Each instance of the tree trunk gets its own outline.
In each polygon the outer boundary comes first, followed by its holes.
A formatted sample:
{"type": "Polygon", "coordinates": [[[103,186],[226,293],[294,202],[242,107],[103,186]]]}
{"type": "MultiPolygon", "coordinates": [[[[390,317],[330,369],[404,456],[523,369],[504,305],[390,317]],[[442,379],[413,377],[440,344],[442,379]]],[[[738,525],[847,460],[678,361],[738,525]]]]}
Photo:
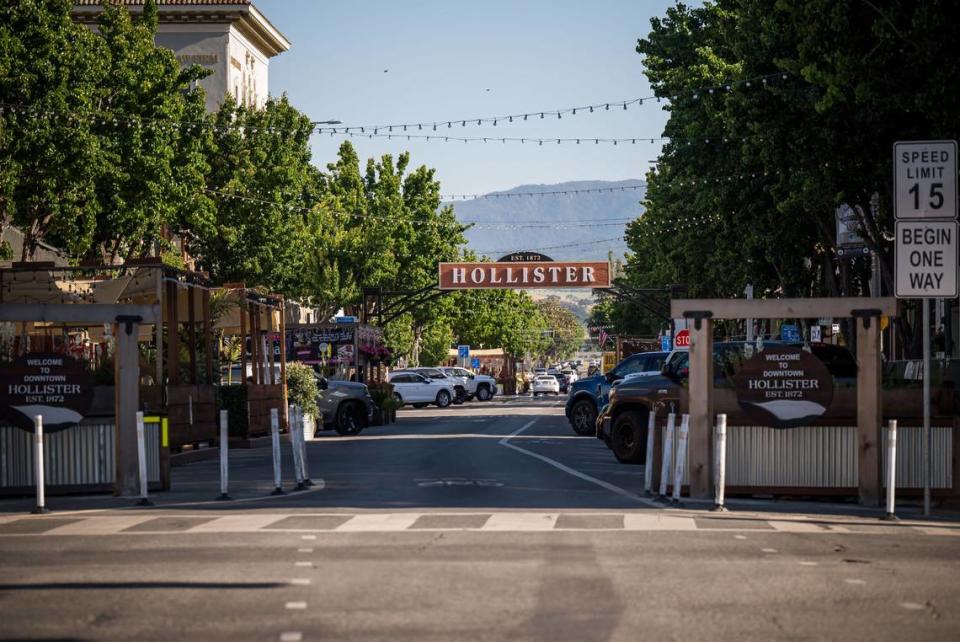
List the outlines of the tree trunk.
{"type": "Polygon", "coordinates": [[[414,366],[419,366],[420,364],[419,360],[422,342],[422,336],[424,328],[423,324],[413,324],[413,340],[411,350],[411,364],[414,366]]]}

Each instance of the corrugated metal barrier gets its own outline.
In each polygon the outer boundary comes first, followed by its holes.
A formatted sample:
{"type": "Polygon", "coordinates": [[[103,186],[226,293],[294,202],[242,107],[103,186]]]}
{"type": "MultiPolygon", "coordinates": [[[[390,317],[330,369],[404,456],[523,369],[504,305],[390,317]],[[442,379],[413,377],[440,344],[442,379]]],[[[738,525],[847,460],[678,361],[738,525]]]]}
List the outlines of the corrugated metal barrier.
{"type": "MultiPolygon", "coordinates": [[[[745,487],[851,488],[859,485],[857,454],[858,450],[857,426],[815,426],[786,429],[776,429],[760,426],[729,426],[727,438],[727,485],[745,487]]],[[[922,429],[918,427],[898,427],[897,486],[904,488],[922,488],[922,429]]],[[[933,488],[952,488],[953,428],[949,426],[932,427],[933,488]]],[[[886,460],[886,428],[881,448],[886,460]]]]}
{"type": "MultiPolygon", "coordinates": [[[[116,470],[115,463],[115,423],[84,423],[73,428],[45,435],[45,480],[48,488],[79,486],[112,488],[115,481],[116,470]]],[[[13,426],[0,426],[0,488],[32,488],[34,484],[32,446],[32,434],[13,426]]],[[[147,476],[149,482],[160,482],[161,423],[157,417],[145,423],[145,441],[147,461],[147,476]]]]}

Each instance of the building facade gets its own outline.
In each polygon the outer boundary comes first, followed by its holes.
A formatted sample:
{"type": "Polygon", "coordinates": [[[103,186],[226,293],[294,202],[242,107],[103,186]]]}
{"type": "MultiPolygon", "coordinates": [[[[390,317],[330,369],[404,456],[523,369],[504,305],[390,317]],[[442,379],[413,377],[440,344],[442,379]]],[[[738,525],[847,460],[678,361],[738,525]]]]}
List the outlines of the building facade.
{"type": "MultiPolygon", "coordinates": [[[[290,48],[290,43],[249,0],[158,0],[159,23],[156,38],[157,44],[171,49],[182,66],[198,64],[213,72],[200,82],[206,93],[207,111],[215,111],[227,95],[233,96],[238,103],[258,107],[264,104],[269,94],[269,60],[290,48]]],[[[73,19],[94,28],[103,10],[103,2],[95,0],[74,0],[73,19]]],[[[144,0],[117,0],[135,15],[143,10],[144,0]]]]}

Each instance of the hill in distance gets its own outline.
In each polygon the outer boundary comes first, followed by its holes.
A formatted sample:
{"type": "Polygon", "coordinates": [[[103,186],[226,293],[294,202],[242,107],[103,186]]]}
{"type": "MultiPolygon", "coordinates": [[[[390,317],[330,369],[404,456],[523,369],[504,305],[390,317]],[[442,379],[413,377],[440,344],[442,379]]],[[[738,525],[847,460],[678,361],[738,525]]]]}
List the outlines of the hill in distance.
{"type": "Polygon", "coordinates": [[[513,251],[539,251],[556,260],[605,260],[611,251],[620,258],[626,250],[623,235],[626,223],[643,214],[642,200],[645,193],[645,182],[637,179],[619,181],[577,181],[546,185],[521,185],[506,191],[490,193],[481,198],[463,201],[451,201],[459,221],[483,223],[484,227],[474,227],[465,232],[469,248],[494,259],[513,251]],[[534,225],[554,224],[556,227],[521,227],[525,222],[534,225]],[[579,194],[551,194],[547,192],[580,190],[579,194]],[[589,190],[624,188],[613,191],[589,191],[589,190]],[[533,196],[515,194],[538,192],[533,196]]]}

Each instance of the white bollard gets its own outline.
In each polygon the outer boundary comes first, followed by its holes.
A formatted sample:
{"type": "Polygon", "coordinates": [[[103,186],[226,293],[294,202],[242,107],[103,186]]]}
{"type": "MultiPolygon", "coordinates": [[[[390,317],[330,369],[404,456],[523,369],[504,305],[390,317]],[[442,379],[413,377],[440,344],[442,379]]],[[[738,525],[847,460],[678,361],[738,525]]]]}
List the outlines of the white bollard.
{"type": "Polygon", "coordinates": [[[45,481],[44,460],[43,437],[43,420],[42,415],[35,415],[34,420],[34,472],[36,487],[36,505],[32,513],[37,514],[47,513],[48,509],[45,506],[45,481]]]}
{"type": "Polygon", "coordinates": [[[888,422],[887,445],[887,466],[886,511],[885,520],[896,521],[895,508],[896,466],[897,440],[897,420],[892,419],[888,422]]]}
{"type": "Polygon", "coordinates": [[[681,420],[678,436],[674,469],[674,478],[672,498],[672,503],[679,504],[681,495],[682,483],[685,470],[685,464],[688,439],[689,421],[689,414],[683,414],[681,420]]]}
{"type": "Polygon", "coordinates": [[[715,459],[716,467],[715,492],[715,505],[712,510],[720,512],[724,512],[727,510],[725,506],[725,475],[726,453],[726,438],[727,418],[726,414],[718,414],[716,428],[716,455],[715,459]]]}
{"type": "Polygon", "coordinates": [[[136,413],[137,448],[138,458],[138,469],[140,493],[140,500],[137,505],[145,506],[149,506],[153,504],[148,498],[147,462],[146,460],[145,437],[144,415],[142,411],[136,413]]]}
{"type": "Polygon", "coordinates": [[[644,483],[644,491],[647,496],[652,494],[654,449],[656,423],[655,418],[655,413],[652,411],[648,413],[648,427],[645,460],[644,483]]]}
{"type": "Polygon", "coordinates": [[[302,452],[299,446],[297,434],[297,428],[296,405],[290,404],[288,410],[288,423],[289,433],[295,476],[297,483],[295,490],[305,490],[301,460],[302,452]]]}
{"type": "Polygon", "coordinates": [[[217,500],[231,500],[228,491],[228,411],[224,409],[220,411],[220,431],[219,435],[220,441],[220,495],[217,500]]]}
{"type": "Polygon", "coordinates": [[[274,477],[275,488],[271,495],[280,495],[285,494],[282,488],[281,469],[281,459],[279,429],[279,416],[277,408],[271,408],[270,412],[271,416],[271,439],[274,477]]]}
{"type": "Polygon", "coordinates": [[[676,414],[672,412],[668,414],[667,423],[664,429],[663,438],[663,446],[661,474],[658,500],[667,501],[667,488],[671,470],[673,438],[675,427],[676,414]]]}
{"type": "Polygon", "coordinates": [[[302,470],[302,475],[305,486],[310,487],[314,485],[310,477],[308,467],[305,433],[305,419],[302,407],[298,406],[297,409],[299,440],[301,453],[300,458],[302,470]]]}

